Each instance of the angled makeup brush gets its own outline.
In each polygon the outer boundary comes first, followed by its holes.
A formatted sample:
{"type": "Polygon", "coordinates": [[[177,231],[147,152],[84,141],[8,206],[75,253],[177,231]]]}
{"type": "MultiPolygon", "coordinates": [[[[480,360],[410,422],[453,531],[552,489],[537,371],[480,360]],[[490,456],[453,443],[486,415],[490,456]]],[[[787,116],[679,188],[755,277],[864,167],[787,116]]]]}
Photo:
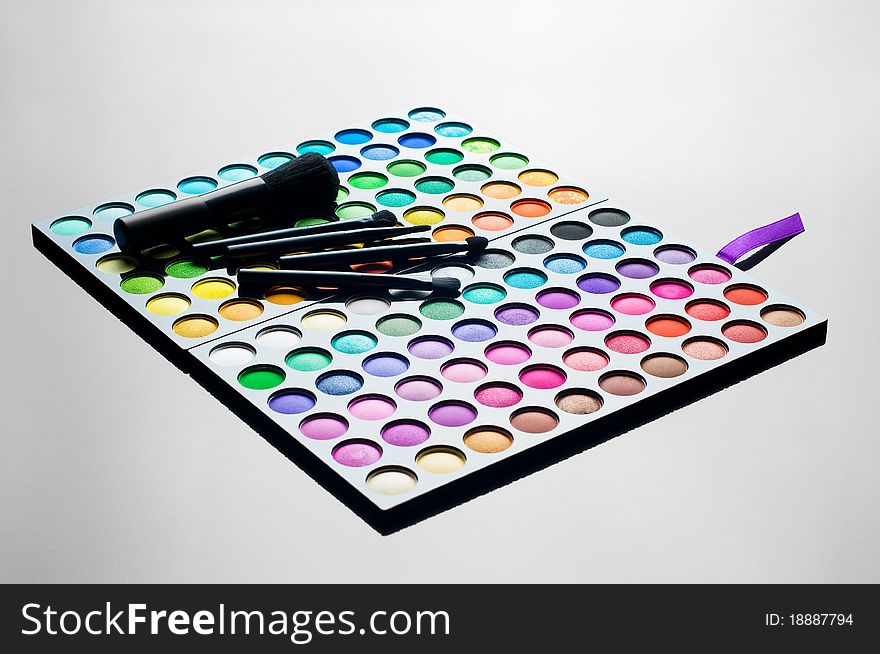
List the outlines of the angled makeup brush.
{"type": "Polygon", "coordinates": [[[345,220],[339,220],[318,225],[280,229],[269,231],[252,233],[234,237],[201,243],[193,245],[191,249],[197,254],[209,255],[220,254],[229,246],[281,238],[288,238],[342,231],[348,231],[362,228],[381,227],[391,227],[397,224],[396,216],[387,210],[382,210],[368,217],[345,220]]]}
{"type": "Polygon", "coordinates": [[[391,275],[348,272],[273,270],[240,269],[237,276],[242,289],[266,289],[275,286],[290,286],[310,288],[349,290],[354,289],[390,289],[423,290],[449,294],[457,293],[460,288],[459,280],[452,277],[442,277],[432,278],[429,274],[417,275],[391,275]]]}
{"type": "Polygon", "coordinates": [[[249,257],[298,252],[318,251],[333,247],[358,243],[367,243],[378,240],[389,239],[399,236],[429,231],[431,226],[365,228],[353,230],[253,242],[227,246],[225,253],[226,257],[239,259],[249,257]]]}
{"type": "Polygon", "coordinates": [[[113,233],[122,252],[138,251],[150,246],[181,240],[184,236],[247,218],[258,216],[268,219],[279,216],[320,216],[332,214],[339,183],[338,174],[328,160],[316,153],[307,153],[260,176],[239,182],[204,194],[131,214],[114,221],[113,233]]]}
{"type": "Polygon", "coordinates": [[[280,267],[284,269],[313,269],[318,268],[331,269],[359,263],[371,263],[383,261],[398,261],[415,258],[424,258],[459,253],[471,254],[484,250],[488,244],[488,238],[475,236],[468,238],[461,242],[430,243],[409,245],[381,244],[374,247],[305,254],[297,254],[279,257],[280,267]]]}

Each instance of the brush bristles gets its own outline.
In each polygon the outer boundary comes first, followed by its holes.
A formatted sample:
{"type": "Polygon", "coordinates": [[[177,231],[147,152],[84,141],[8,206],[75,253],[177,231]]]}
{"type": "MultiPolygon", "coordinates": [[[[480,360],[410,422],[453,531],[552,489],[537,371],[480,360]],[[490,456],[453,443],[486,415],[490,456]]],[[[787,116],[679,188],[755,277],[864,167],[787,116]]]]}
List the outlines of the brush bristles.
{"type": "Polygon", "coordinates": [[[397,224],[397,220],[393,213],[387,210],[382,210],[372,215],[372,218],[376,226],[394,226],[397,224]]]}
{"type": "Polygon", "coordinates": [[[330,162],[318,153],[307,153],[262,175],[262,179],[271,193],[273,209],[294,216],[327,216],[332,214],[339,185],[339,176],[330,162]]]}
{"type": "Polygon", "coordinates": [[[460,282],[457,278],[451,277],[437,277],[432,280],[434,292],[452,294],[459,292],[461,286],[460,282]]]}
{"type": "Polygon", "coordinates": [[[465,239],[468,246],[468,250],[471,252],[475,252],[483,250],[487,247],[489,242],[488,238],[480,236],[473,236],[465,239]]]}

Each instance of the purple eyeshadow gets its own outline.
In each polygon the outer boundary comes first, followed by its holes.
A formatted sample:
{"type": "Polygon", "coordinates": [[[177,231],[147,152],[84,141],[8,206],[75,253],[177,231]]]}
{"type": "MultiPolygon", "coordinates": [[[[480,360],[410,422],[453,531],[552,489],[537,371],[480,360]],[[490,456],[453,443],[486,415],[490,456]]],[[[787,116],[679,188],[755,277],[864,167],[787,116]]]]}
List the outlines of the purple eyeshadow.
{"type": "Polygon", "coordinates": [[[620,282],[614,276],[598,273],[592,273],[582,277],[578,280],[577,285],[580,289],[588,293],[595,294],[605,294],[613,292],[620,288],[620,282]]]}
{"type": "Polygon", "coordinates": [[[430,433],[429,429],[423,424],[413,421],[405,421],[390,424],[382,430],[381,435],[384,440],[393,445],[406,447],[411,446],[418,445],[428,440],[430,433]]]}
{"type": "Polygon", "coordinates": [[[495,318],[500,322],[511,325],[520,326],[530,324],[539,319],[539,312],[533,308],[523,305],[507,305],[501,307],[495,311],[495,318]]]}
{"type": "Polygon", "coordinates": [[[414,356],[423,359],[438,359],[450,355],[454,349],[454,347],[451,342],[446,339],[438,337],[423,337],[413,340],[408,347],[408,351],[414,356]]]}
{"type": "Polygon", "coordinates": [[[459,427],[470,423],[476,418],[477,414],[476,410],[468,404],[456,402],[444,402],[436,405],[429,410],[428,414],[430,419],[434,422],[442,426],[451,427],[459,427]]]}
{"type": "Polygon", "coordinates": [[[464,321],[453,326],[452,331],[453,336],[465,342],[480,342],[489,340],[497,334],[495,327],[488,323],[474,320],[475,321],[464,321]]]}
{"type": "Polygon", "coordinates": [[[297,414],[305,412],[309,410],[315,406],[316,401],[313,395],[307,391],[296,389],[291,389],[278,392],[272,395],[268,402],[269,408],[278,413],[285,414],[297,414]]]}
{"type": "Polygon", "coordinates": [[[368,373],[374,376],[381,377],[391,377],[404,373],[409,367],[409,362],[402,356],[394,354],[386,353],[374,355],[366,359],[363,363],[363,369],[368,373]]]}

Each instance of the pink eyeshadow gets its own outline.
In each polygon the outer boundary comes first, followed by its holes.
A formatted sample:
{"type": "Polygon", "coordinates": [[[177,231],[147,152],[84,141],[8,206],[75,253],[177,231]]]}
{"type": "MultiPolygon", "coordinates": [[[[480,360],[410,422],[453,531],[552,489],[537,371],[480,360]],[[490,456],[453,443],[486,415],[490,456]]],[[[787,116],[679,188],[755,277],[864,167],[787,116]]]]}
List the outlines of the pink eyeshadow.
{"type": "Polygon", "coordinates": [[[708,265],[694,266],[689,272],[690,278],[699,283],[716,285],[728,282],[733,276],[721,266],[708,265]]]}
{"type": "Polygon", "coordinates": [[[512,385],[500,383],[498,384],[488,384],[478,389],[475,393],[475,398],[479,403],[489,407],[498,408],[503,408],[512,406],[518,403],[523,397],[522,393],[512,385]]]}
{"type": "Polygon", "coordinates": [[[531,356],[531,352],[524,346],[513,344],[499,344],[486,348],[485,353],[486,358],[494,363],[502,365],[514,365],[522,363],[528,360],[531,356]]]}
{"type": "Polygon", "coordinates": [[[398,383],[395,389],[397,395],[406,400],[415,401],[425,401],[433,399],[441,394],[442,388],[440,384],[432,380],[426,379],[411,378],[398,383]]]}
{"type": "Polygon", "coordinates": [[[548,366],[542,366],[528,368],[521,372],[519,377],[523,384],[532,388],[545,390],[559,387],[566,381],[566,377],[565,373],[557,368],[548,366]]]}
{"type": "Polygon", "coordinates": [[[584,349],[586,350],[574,350],[567,353],[563,356],[563,363],[574,370],[591,372],[599,370],[607,366],[609,362],[609,358],[604,354],[596,350],[584,349]]]}
{"type": "Polygon", "coordinates": [[[383,440],[393,445],[406,447],[420,444],[428,440],[430,433],[429,429],[423,424],[413,421],[404,421],[390,424],[384,428],[381,433],[383,440]]]}
{"type": "Polygon", "coordinates": [[[749,344],[762,341],[767,336],[767,332],[757,324],[748,322],[734,322],[724,326],[721,333],[727,338],[735,342],[749,344]]]}
{"type": "Polygon", "coordinates": [[[640,294],[626,294],[614,298],[611,302],[612,309],[626,315],[643,315],[648,313],[653,310],[655,306],[655,302],[648,297],[640,294]]]}
{"type": "Polygon", "coordinates": [[[574,338],[572,334],[566,329],[559,327],[549,326],[551,327],[539,327],[529,332],[528,339],[536,345],[543,347],[554,348],[563,347],[571,343],[574,338]]]}
{"type": "Polygon", "coordinates": [[[396,411],[396,405],[391,399],[383,396],[367,396],[367,397],[355,399],[348,406],[349,413],[355,417],[365,420],[380,420],[390,416],[396,411]]]}
{"type": "Polygon", "coordinates": [[[326,415],[318,415],[303,420],[300,425],[300,432],[308,438],[316,440],[329,440],[337,438],[345,434],[348,429],[348,423],[341,417],[326,415]]]}
{"type": "Polygon", "coordinates": [[[650,340],[641,335],[632,333],[619,333],[611,335],[605,339],[605,344],[611,350],[623,354],[637,354],[646,351],[650,346],[650,340]]]}
{"type": "Polygon", "coordinates": [[[441,369],[441,375],[450,381],[460,383],[467,383],[477,381],[484,378],[487,373],[487,369],[479,363],[470,361],[455,361],[444,365],[441,369]]]}
{"type": "Polygon", "coordinates": [[[650,285],[651,292],[661,298],[673,300],[683,299],[688,297],[693,294],[693,288],[685,282],[677,280],[668,280],[658,280],[650,285]]]}
{"type": "Polygon", "coordinates": [[[335,460],[342,465],[350,467],[361,467],[371,465],[380,459],[382,454],[381,448],[376,444],[366,441],[350,441],[340,445],[333,450],[332,455],[335,460]]]}
{"type": "Polygon", "coordinates": [[[614,324],[615,320],[609,313],[598,310],[587,310],[575,313],[570,319],[572,325],[582,330],[589,331],[602,331],[609,328],[614,324]]]}

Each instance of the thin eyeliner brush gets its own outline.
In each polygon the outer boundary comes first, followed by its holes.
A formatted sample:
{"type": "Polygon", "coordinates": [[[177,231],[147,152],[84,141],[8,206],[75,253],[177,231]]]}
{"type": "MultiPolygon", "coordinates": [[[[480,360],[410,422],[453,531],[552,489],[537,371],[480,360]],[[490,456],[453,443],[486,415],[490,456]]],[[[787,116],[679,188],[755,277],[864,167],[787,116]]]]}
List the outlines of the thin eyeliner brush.
{"type": "Polygon", "coordinates": [[[222,254],[228,246],[285,238],[289,238],[375,227],[393,227],[397,221],[395,216],[390,211],[382,210],[368,217],[345,220],[338,220],[317,225],[279,229],[242,235],[193,245],[190,251],[202,255],[211,255],[222,254]]]}
{"type": "Polygon", "coordinates": [[[389,289],[422,290],[446,293],[456,293],[460,288],[460,280],[450,277],[441,277],[433,278],[429,275],[395,275],[322,271],[263,270],[243,269],[238,271],[237,278],[242,289],[263,290],[276,286],[290,286],[314,289],[337,289],[341,290],[360,289],[389,289]]]}
{"type": "Polygon", "coordinates": [[[384,261],[398,261],[415,258],[425,258],[460,253],[472,254],[484,250],[488,244],[488,238],[476,236],[467,238],[462,242],[430,243],[409,245],[379,244],[375,247],[292,255],[279,257],[278,262],[282,269],[312,269],[316,268],[331,269],[361,263],[372,263],[384,261]]]}
{"type": "Polygon", "coordinates": [[[322,234],[262,241],[227,246],[225,250],[226,256],[232,258],[244,258],[298,252],[320,251],[330,248],[360,243],[364,243],[417,233],[421,233],[431,230],[430,226],[368,228],[322,234]]]}

